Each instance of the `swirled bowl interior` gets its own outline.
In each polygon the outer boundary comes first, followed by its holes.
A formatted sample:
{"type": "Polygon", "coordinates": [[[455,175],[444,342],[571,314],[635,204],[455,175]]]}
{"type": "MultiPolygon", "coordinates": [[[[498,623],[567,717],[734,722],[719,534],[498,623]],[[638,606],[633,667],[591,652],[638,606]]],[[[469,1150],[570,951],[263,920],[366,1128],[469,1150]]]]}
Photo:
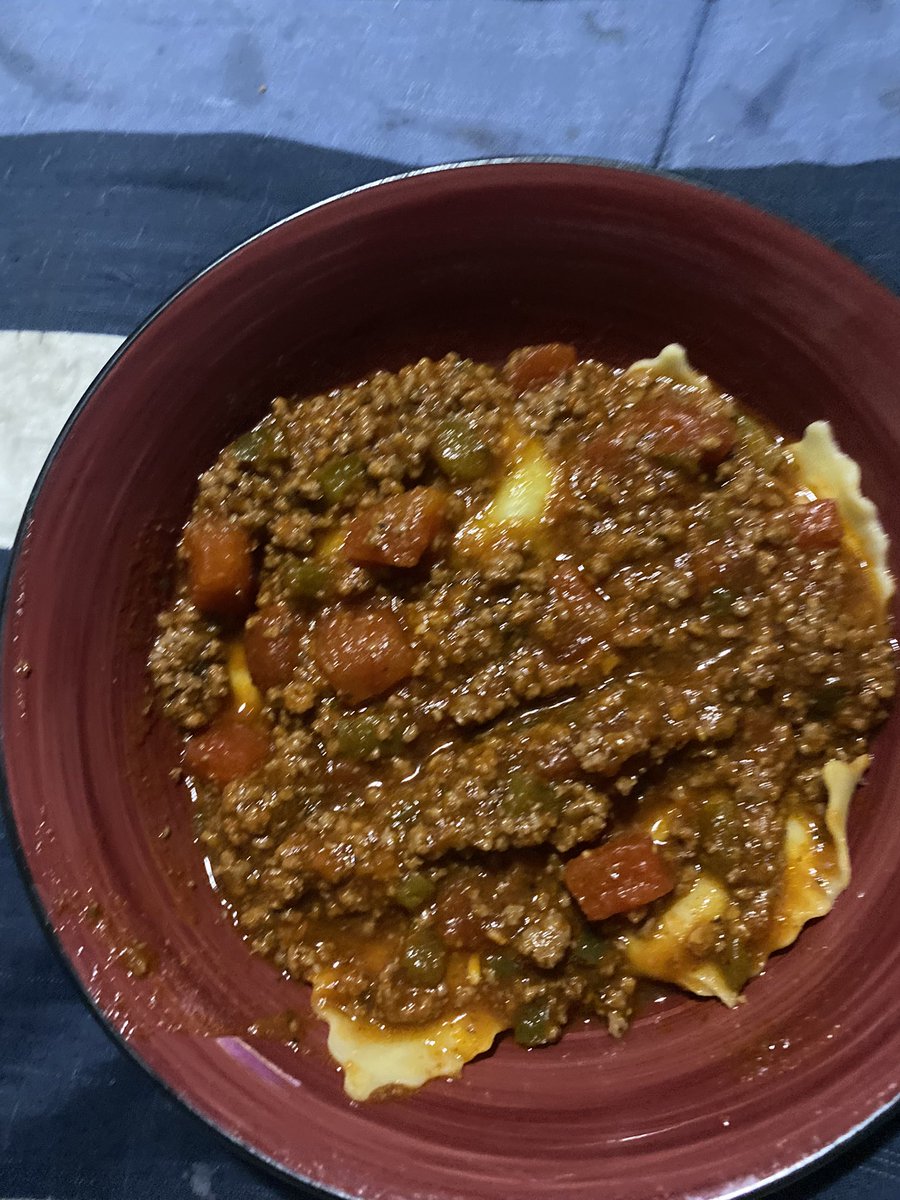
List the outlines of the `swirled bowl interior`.
{"type": "Polygon", "coordinates": [[[854,881],[828,918],[813,926],[751,986],[740,1009],[685,998],[652,1005],[620,1043],[595,1027],[576,1027],[557,1046],[526,1053],[506,1040],[454,1082],[431,1084],[414,1098],[358,1107],[348,1103],[303,989],[252,957],[209,887],[192,834],[189,796],[170,774],[179,754],[174,736],[149,713],[145,659],[194,483],[225,442],[259,418],[273,393],[323,388],[450,349],[488,359],[526,342],[558,339],[621,363],[681,340],[699,368],[794,434],[819,416],[832,421],[842,447],[862,464],[864,490],[877,502],[894,545],[900,544],[900,406],[900,305],[847,262],[805,235],[722,196],[658,176],[577,164],[504,162],[421,173],[351,194],[281,223],[207,271],[151,320],[97,381],[57,448],[32,502],[11,572],[3,634],[2,729],[10,808],[34,894],[56,939],[98,1013],[155,1075],[209,1122],[279,1168],[342,1195],[440,1200],[497,1197],[637,1200],[738,1195],[812,1161],[893,1101],[900,1090],[900,1028],[894,1014],[900,979],[900,908],[893,899],[899,847],[900,709],[877,740],[875,765],[851,815],[854,881]],[[299,1049],[279,1040],[277,1014],[300,1013],[299,1049]]]}

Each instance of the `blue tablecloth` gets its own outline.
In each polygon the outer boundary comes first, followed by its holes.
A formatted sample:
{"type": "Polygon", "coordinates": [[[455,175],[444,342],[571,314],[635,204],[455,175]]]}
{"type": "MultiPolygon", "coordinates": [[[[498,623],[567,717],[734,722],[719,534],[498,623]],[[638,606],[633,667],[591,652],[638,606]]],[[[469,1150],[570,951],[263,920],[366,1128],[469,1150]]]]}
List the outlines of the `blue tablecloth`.
{"type": "MultiPolygon", "coordinates": [[[[48,134],[0,138],[3,183],[0,192],[0,327],[125,332],[191,274],[238,241],[291,210],[397,168],[384,160],[247,135],[48,134]]],[[[37,926],[5,840],[0,833],[0,1191],[3,1197],[51,1197],[56,1200],[243,1200],[296,1195],[298,1191],[239,1159],[211,1132],[179,1108],[115,1047],[91,1017],[37,926]]],[[[900,159],[849,167],[791,165],[758,169],[690,171],[690,176],[744,197],[817,232],[900,292],[900,159]]],[[[808,1179],[789,1186],[785,1200],[894,1200],[900,1193],[900,1122],[890,1121],[808,1179]]]]}
{"type": "Polygon", "coordinates": [[[680,169],[686,166],[741,167],[799,160],[842,164],[900,155],[900,76],[897,69],[900,4],[891,0],[383,0],[3,0],[0,10],[0,134],[94,129],[128,132],[238,132],[299,139],[311,144],[421,164],[489,155],[558,153],[609,157],[680,169]]]}

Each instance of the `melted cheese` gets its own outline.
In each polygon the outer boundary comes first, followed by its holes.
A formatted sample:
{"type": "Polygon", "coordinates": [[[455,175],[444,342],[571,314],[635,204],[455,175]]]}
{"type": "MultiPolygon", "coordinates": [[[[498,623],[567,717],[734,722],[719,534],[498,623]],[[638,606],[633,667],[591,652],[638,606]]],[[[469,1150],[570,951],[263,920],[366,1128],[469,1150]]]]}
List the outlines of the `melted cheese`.
{"type": "Polygon", "coordinates": [[[457,547],[465,551],[484,549],[501,540],[519,540],[533,533],[544,518],[556,485],[556,468],[546,454],[538,439],[524,439],[513,429],[508,439],[511,447],[504,475],[488,505],[463,525],[456,535],[457,547]]]}
{"type": "Polygon", "coordinates": [[[665,909],[650,930],[640,935],[634,934],[623,939],[628,960],[636,974],[675,984],[699,995],[717,997],[730,1007],[738,1003],[738,994],[726,981],[719,967],[713,962],[703,961],[692,947],[702,944],[704,940],[714,941],[721,923],[731,909],[731,902],[724,887],[712,876],[701,872],[690,890],[665,909]]]}
{"type": "Polygon", "coordinates": [[[347,535],[347,530],[343,527],[339,527],[324,534],[316,547],[316,558],[325,562],[336,557],[342,548],[347,535]]]}
{"type": "Polygon", "coordinates": [[[248,713],[259,709],[262,705],[262,697],[254,683],[248,669],[244,647],[242,640],[236,639],[229,644],[227,655],[227,668],[233,703],[238,712],[248,713]]]}
{"type": "Polygon", "coordinates": [[[808,426],[801,441],[788,447],[803,483],[815,497],[834,499],[844,525],[846,540],[855,554],[869,571],[873,586],[880,599],[887,602],[894,593],[894,580],[887,566],[888,537],[880,521],[874,504],[860,493],[861,473],[857,463],[841,451],[836,442],[830,425],[824,421],[817,421],[808,426]]]}
{"type": "Polygon", "coordinates": [[[329,1000],[329,979],[323,977],[314,985],[312,1001],[314,1012],[329,1025],[328,1050],[343,1070],[345,1091],[351,1099],[362,1101],[387,1088],[418,1088],[431,1079],[458,1077],[464,1065],[476,1056],[489,1050],[504,1025],[488,1012],[463,1013],[418,1027],[388,1031],[377,1025],[349,1016],[329,1000]]]}
{"type": "Polygon", "coordinates": [[[655,358],[638,360],[625,370],[625,376],[638,378],[645,375],[648,379],[664,378],[689,386],[701,386],[708,383],[707,378],[695,371],[688,361],[684,347],[677,343],[671,343],[663,348],[655,358]]]}

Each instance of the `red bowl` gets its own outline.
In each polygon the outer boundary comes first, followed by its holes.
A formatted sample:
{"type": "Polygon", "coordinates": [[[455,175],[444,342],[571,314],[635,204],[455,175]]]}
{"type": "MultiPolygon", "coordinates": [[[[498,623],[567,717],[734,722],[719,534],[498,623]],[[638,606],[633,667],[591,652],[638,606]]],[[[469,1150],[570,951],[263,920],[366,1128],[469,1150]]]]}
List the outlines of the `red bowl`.
{"type": "Polygon", "coordinates": [[[851,815],[854,882],[827,919],[814,925],[751,986],[739,1010],[688,998],[654,1006],[620,1043],[593,1026],[574,1029],[555,1047],[525,1053],[506,1040],[452,1083],[433,1083],[412,1099],[365,1106],[350,1105],[324,1048],[325,1027],[304,1016],[299,1049],[249,1030],[287,1010],[308,1014],[308,992],[251,956],[208,884],[191,832],[190,798],[168,775],[177,760],[177,740],[150,714],[145,662],[174,547],[198,475],[236,433],[257,420],[276,391],[317,389],[451,349],[489,359],[525,342],[560,339],[619,363],[682,340],[696,365],[793,433],[818,416],[832,421],[841,445],[862,464],[865,491],[876,501],[895,544],[900,543],[900,501],[895,484],[900,455],[900,304],[842,258],[807,236],[724,196],[663,177],[583,164],[509,161],[418,172],[337,198],[280,223],[231,253],[173,298],[124,347],[93,385],[60,439],[32,497],[11,567],[3,632],[2,732],[11,820],[39,910],[94,1009],[126,1048],[192,1110],[270,1165],[342,1195],[443,1200],[470,1198],[667,1200],[744,1195],[815,1162],[886,1109],[900,1093],[900,909],[894,896],[900,825],[894,806],[900,775],[900,707],[878,740],[874,769],[851,815]]]}

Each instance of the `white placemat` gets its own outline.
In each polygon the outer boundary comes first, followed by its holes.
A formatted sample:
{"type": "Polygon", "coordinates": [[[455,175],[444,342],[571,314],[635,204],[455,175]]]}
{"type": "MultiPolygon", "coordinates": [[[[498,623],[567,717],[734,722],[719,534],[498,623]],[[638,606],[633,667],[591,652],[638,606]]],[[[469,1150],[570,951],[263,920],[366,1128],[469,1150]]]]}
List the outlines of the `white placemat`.
{"type": "Polygon", "coordinates": [[[118,336],[60,332],[0,331],[0,547],[11,546],[26,501],[46,456],[64,423],[87,386],[124,339],[118,336]]]}

